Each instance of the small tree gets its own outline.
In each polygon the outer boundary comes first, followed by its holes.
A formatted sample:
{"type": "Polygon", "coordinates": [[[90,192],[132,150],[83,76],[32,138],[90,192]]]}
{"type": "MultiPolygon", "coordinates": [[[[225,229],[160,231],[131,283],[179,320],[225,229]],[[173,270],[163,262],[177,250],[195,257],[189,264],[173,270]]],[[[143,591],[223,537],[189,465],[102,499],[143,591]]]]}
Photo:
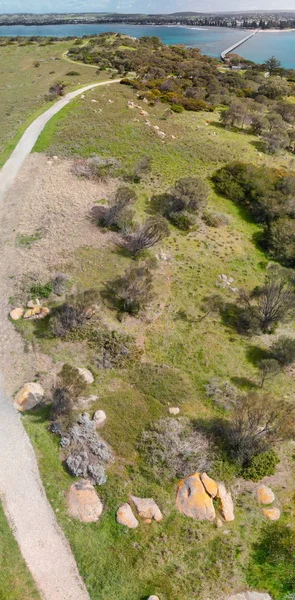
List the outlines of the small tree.
{"type": "Polygon", "coordinates": [[[270,349],[272,357],[282,365],[289,365],[295,362],[295,339],[284,335],[282,335],[272,344],[270,349]]]}
{"type": "Polygon", "coordinates": [[[125,236],[122,241],[122,246],[134,256],[138,255],[141,251],[152,247],[169,235],[169,228],[165,219],[161,217],[150,217],[133,235],[125,236]]]}
{"type": "Polygon", "coordinates": [[[199,178],[188,177],[178,180],[171,192],[170,196],[171,198],[169,210],[170,213],[184,211],[195,213],[199,213],[205,209],[210,189],[207,183],[199,178]]]}
{"type": "Polygon", "coordinates": [[[266,60],[264,64],[265,64],[268,70],[270,75],[272,75],[275,71],[281,67],[281,62],[273,56],[272,57],[266,60]]]}
{"type": "Polygon", "coordinates": [[[137,314],[154,298],[153,285],[153,277],[150,269],[148,263],[144,263],[141,265],[132,267],[126,271],[124,275],[115,279],[107,284],[106,296],[112,301],[113,305],[121,311],[130,313],[131,314],[137,314]]]}
{"type": "Polygon", "coordinates": [[[261,374],[260,386],[263,388],[266,381],[273,378],[280,373],[281,369],[280,364],[276,359],[269,358],[271,359],[265,359],[260,361],[259,366],[259,367],[261,374]]]}
{"type": "Polygon", "coordinates": [[[239,302],[242,306],[242,310],[239,316],[240,322],[246,329],[260,330],[265,333],[271,332],[280,321],[287,320],[293,316],[295,311],[295,295],[293,285],[285,278],[273,275],[267,277],[264,285],[258,286],[251,292],[242,291],[239,298],[239,302]]]}
{"type": "Polygon", "coordinates": [[[286,439],[292,435],[294,431],[294,422],[293,418],[295,407],[287,403],[280,399],[279,401],[268,395],[260,395],[251,393],[240,399],[234,409],[232,421],[228,423],[223,432],[225,435],[225,440],[232,456],[243,467],[248,467],[254,457],[270,449],[274,443],[286,439]]]}

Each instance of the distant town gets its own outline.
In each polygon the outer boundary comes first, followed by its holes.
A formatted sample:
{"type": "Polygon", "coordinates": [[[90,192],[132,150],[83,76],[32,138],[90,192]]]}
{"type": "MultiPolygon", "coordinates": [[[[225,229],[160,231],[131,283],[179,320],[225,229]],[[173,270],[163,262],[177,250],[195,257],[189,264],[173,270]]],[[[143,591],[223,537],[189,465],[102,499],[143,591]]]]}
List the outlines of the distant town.
{"type": "Polygon", "coordinates": [[[295,11],[271,12],[263,12],[226,13],[208,13],[182,12],[170,14],[147,15],[137,14],[97,13],[65,14],[6,14],[0,15],[0,25],[41,25],[74,24],[112,24],[119,23],[139,25],[172,25],[230,27],[236,28],[261,29],[278,29],[283,30],[295,28],[295,11]]]}

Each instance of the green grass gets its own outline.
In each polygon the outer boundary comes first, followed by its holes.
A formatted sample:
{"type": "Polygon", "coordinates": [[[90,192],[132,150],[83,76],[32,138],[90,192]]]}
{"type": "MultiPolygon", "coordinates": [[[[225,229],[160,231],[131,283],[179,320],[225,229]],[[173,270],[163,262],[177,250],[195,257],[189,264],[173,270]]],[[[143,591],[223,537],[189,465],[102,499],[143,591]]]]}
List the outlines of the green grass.
{"type": "Polygon", "coordinates": [[[0,140],[0,167],[4,164],[25,130],[29,124],[51,105],[46,102],[45,96],[52,84],[60,79],[69,83],[65,91],[71,91],[81,85],[108,78],[106,75],[97,75],[86,65],[78,65],[79,75],[69,78],[65,75],[69,70],[69,63],[62,58],[63,53],[68,51],[72,44],[72,41],[61,41],[48,46],[40,46],[36,44],[25,46],[10,45],[0,47],[0,75],[2,83],[0,114],[1,123],[0,140]],[[40,67],[34,67],[34,61],[40,61],[40,67]]]}
{"type": "Polygon", "coordinates": [[[0,600],[40,600],[40,596],[36,589],[31,576],[23,559],[16,541],[9,527],[5,517],[1,503],[0,506],[0,600]]]}
{"type": "MultiPolygon", "coordinates": [[[[36,449],[48,496],[69,539],[93,600],[142,600],[154,592],[163,600],[183,600],[215,598],[246,587],[246,566],[253,546],[265,522],[252,494],[242,493],[236,503],[236,520],[219,531],[210,523],[196,523],[177,514],[174,503],[176,482],[156,481],[141,463],[137,448],[140,433],[151,421],[167,415],[169,405],[180,406],[182,416],[209,420],[221,414],[206,397],[204,387],[212,376],[230,380],[242,390],[256,389],[259,372],[251,360],[254,348],[262,348],[270,339],[246,338],[239,335],[214,314],[200,322],[202,301],[210,294],[219,292],[228,303],[235,302],[236,294],[215,286],[221,273],[232,276],[236,287],[252,287],[264,279],[268,259],[254,243],[258,228],[231,202],[217,195],[212,188],[208,209],[227,214],[229,225],[216,229],[203,225],[186,235],[171,227],[171,235],[161,246],[169,259],[161,262],[156,277],[157,298],[150,310],[150,323],[134,319],[119,323],[113,311],[102,304],[102,316],[110,326],[132,334],[145,341],[145,360],[150,366],[135,364],[124,370],[100,371],[95,364],[95,352],[80,343],[74,344],[38,337],[38,346],[55,360],[90,367],[96,377],[89,392],[100,396],[90,410],[104,409],[108,417],[102,435],[113,447],[116,457],[107,484],[98,490],[106,508],[98,525],[83,525],[67,519],[64,495],[72,480],[62,467],[57,439],[47,431],[47,411],[24,416],[24,422],[36,449]],[[115,512],[120,503],[127,501],[130,493],[155,497],[165,514],[161,524],[141,525],[137,531],[126,531],[115,522],[115,512]]],[[[144,153],[153,157],[153,174],[134,188],[138,191],[137,218],[142,219],[151,210],[150,198],[168,189],[178,178],[190,175],[208,177],[226,162],[236,160],[269,166],[294,168],[294,158],[286,154],[276,157],[259,155],[254,145],[257,140],[251,135],[228,131],[220,127],[217,113],[185,113],[163,120],[166,104],[147,108],[150,120],[167,134],[164,145],[147,125],[137,109],[132,110],[126,105],[129,99],[136,99],[135,93],[125,86],[115,85],[109,89],[91,90],[84,100],[78,99],[51,120],[38,140],[35,150],[66,157],[99,155],[116,157],[127,172],[144,153]]],[[[63,267],[78,289],[102,288],[105,281],[121,274],[130,260],[108,245],[104,250],[89,247],[85,244],[69,257],[63,267]]],[[[283,373],[265,388],[278,396],[294,397],[295,383],[292,377],[283,373]]],[[[17,326],[28,341],[36,343],[35,324],[18,322],[17,326]]],[[[289,490],[285,496],[279,488],[275,494],[284,503],[291,502],[289,490]]]]}

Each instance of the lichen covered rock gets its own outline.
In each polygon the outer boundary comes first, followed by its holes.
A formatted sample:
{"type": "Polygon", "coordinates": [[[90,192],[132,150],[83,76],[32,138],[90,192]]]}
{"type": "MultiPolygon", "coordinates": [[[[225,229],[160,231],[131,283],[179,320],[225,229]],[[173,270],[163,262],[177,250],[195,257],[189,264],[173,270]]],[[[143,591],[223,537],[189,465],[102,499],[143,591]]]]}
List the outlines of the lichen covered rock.
{"type": "Polygon", "coordinates": [[[120,507],[119,508],[117,512],[116,519],[118,523],[127,527],[131,529],[134,529],[138,527],[139,523],[132,511],[131,506],[127,503],[126,503],[120,507]]]}
{"type": "Polygon", "coordinates": [[[216,516],[212,498],[207,492],[201,480],[200,473],[196,472],[196,473],[180,481],[178,485],[176,499],[176,506],[180,512],[187,516],[197,520],[202,520],[213,521],[216,516]]]}
{"type": "Polygon", "coordinates": [[[257,498],[259,503],[264,505],[271,504],[275,500],[275,496],[272,490],[268,486],[264,485],[260,485],[257,490],[257,498]]]}
{"type": "Polygon", "coordinates": [[[218,484],[211,478],[205,473],[201,473],[201,479],[204,486],[208,494],[214,498],[217,496],[218,490],[218,484]]]}
{"type": "Polygon", "coordinates": [[[275,508],[264,508],[263,511],[264,515],[270,520],[272,521],[276,521],[279,520],[280,516],[280,511],[278,508],[274,507],[275,508]]]}
{"type": "Polygon", "coordinates": [[[163,516],[161,511],[155,501],[151,498],[142,498],[131,496],[131,499],[135,506],[140,517],[144,519],[149,521],[153,519],[158,522],[162,520],[163,516]]]}
{"type": "Polygon", "coordinates": [[[18,307],[14,309],[10,312],[10,315],[11,319],[15,321],[20,319],[23,315],[24,314],[24,310],[22,307],[18,307]]]}
{"type": "Polygon", "coordinates": [[[71,517],[79,520],[84,523],[97,522],[101,515],[103,510],[103,505],[94,487],[87,481],[80,481],[82,482],[77,482],[71,485],[67,497],[68,512],[71,517]]]}
{"type": "Polygon", "coordinates": [[[220,500],[221,503],[222,515],[226,522],[227,521],[232,521],[235,519],[234,512],[234,507],[232,498],[231,493],[227,491],[223,482],[219,482],[218,485],[218,492],[217,496],[220,500]]]}
{"type": "Polygon", "coordinates": [[[14,402],[15,407],[21,412],[31,409],[38,405],[42,400],[44,396],[44,390],[42,386],[38,383],[33,382],[29,382],[22,387],[15,397],[14,402]]]}

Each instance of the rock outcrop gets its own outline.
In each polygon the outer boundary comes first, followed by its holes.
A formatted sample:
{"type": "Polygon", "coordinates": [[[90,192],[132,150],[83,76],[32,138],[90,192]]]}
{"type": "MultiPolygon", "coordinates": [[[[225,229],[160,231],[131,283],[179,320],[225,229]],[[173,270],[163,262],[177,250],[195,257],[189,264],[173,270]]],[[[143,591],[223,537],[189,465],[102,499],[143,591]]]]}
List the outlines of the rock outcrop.
{"type": "Polygon", "coordinates": [[[138,515],[149,523],[152,519],[158,522],[162,520],[163,518],[162,512],[156,503],[152,498],[141,498],[133,496],[130,496],[130,498],[134,504],[136,508],[138,515]]]}
{"type": "Polygon", "coordinates": [[[152,596],[149,596],[148,600],[160,600],[158,596],[154,595],[150,595],[152,596]]]}
{"type": "Polygon", "coordinates": [[[176,501],[176,506],[181,513],[196,520],[204,520],[213,521],[216,516],[212,498],[207,492],[201,480],[200,473],[196,472],[194,475],[187,477],[179,482],[177,490],[176,501]]]}
{"type": "Polygon", "coordinates": [[[127,503],[126,503],[120,507],[117,512],[116,519],[118,523],[127,527],[131,529],[134,529],[138,527],[139,523],[132,511],[131,506],[127,503]]]}
{"type": "Polygon", "coordinates": [[[18,307],[14,309],[10,312],[10,315],[11,319],[15,321],[21,319],[24,313],[24,309],[22,307],[18,307]]]}
{"type": "Polygon", "coordinates": [[[42,386],[38,383],[32,382],[28,382],[30,383],[25,384],[17,394],[14,399],[14,404],[17,409],[21,412],[32,409],[39,404],[42,400],[44,396],[44,390],[42,386]]]}
{"type": "Polygon", "coordinates": [[[50,312],[49,308],[45,307],[40,307],[42,306],[38,305],[33,308],[28,310],[24,313],[23,318],[28,320],[41,319],[42,319],[48,316],[50,312]]]}
{"type": "Polygon", "coordinates": [[[84,379],[87,384],[91,384],[94,382],[94,378],[90,370],[89,370],[85,368],[78,368],[78,370],[80,374],[84,379]]]}
{"type": "Polygon", "coordinates": [[[217,496],[220,500],[221,503],[222,515],[225,521],[232,521],[235,519],[234,512],[234,507],[231,493],[227,491],[223,482],[219,482],[218,485],[218,492],[217,496]]]}
{"type": "Polygon", "coordinates": [[[103,510],[103,505],[94,487],[87,481],[80,481],[71,485],[67,497],[68,512],[71,517],[79,520],[84,523],[97,522],[101,515],[103,510]]]}
{"type": "Polygon", "coordinates": [[[260,485],[257,490],[257,498],[259,503],[265,505],[271,504],[275,501],[275,496],[272,490],[268,486],[264,485],[260,485]]]}
{"type": "Polygon", "coordinates": [[[106,418],[106,413],[102,410],[97,410],[94,415],[93,418],[94,424],[95,422],[95,427],[98,428],[102,426],[105,422],[107,417],[106,418]]]}
{"type": "Polygon", "coordinates": [[[264,515],[270,520],[272,521],[276,521],[279,520],[280,516],[280,511],[278,508],[274,507],[275,508],[264,508],[263,511],[264,515]]]}

